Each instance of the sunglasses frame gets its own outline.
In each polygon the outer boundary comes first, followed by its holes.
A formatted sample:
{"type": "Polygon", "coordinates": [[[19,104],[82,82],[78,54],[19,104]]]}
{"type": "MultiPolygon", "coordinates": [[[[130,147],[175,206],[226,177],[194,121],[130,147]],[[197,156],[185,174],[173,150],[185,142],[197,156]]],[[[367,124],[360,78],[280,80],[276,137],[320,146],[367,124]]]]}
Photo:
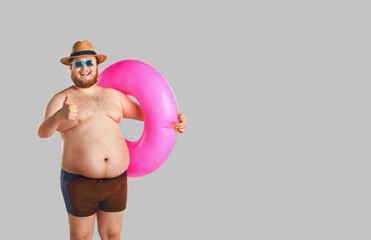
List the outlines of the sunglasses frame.
{"type": "Polygon", "coordinates": [[[72,62],[75,68],[80,69],[78,68],[83,68],[84,64],[85,65],[90,68],[93,67],[94,67],[94,66],[97,61],[94,59],[88,59],[84,61],[80,60],[79,60],[72,62]],[[86,63],[88,61],[93,61],[94,64],[93,65],[89,67],[86,63]],[[82,66],[81,67],[77,67],[76,64],[77,62],[81,62],[82,64],[82,66]]]}

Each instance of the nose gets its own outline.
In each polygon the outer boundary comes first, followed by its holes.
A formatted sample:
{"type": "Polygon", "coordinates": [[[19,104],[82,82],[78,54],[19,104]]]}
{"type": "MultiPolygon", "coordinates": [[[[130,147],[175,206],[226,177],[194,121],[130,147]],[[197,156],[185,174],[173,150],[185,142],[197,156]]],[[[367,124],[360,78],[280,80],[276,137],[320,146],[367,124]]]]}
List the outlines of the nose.
{"type": "Polygon", "coordinates": [[[82,69],[88,69],[88,66],[87,68],[86,63],[84,63],[82,67],[82,69]]]}

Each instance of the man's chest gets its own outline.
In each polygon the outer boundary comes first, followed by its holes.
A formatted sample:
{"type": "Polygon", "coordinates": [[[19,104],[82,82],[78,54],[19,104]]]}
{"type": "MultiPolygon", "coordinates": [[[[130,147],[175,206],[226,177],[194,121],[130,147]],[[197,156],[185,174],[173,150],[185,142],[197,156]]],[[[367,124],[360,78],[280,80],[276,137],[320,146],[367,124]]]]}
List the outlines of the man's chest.
{"type": "Polygon", "coordinates": [[[120,122],[122,118],[122,111],[123,113],[122,107],[120,103],[117,99],[101,96],[88,97],[84,96],[74,96],[71,103],[76,104],[78,111],[78,115],[77,117],[79,122],[82,122],[96,114],[104,114],[116,121],[120,122]]]}

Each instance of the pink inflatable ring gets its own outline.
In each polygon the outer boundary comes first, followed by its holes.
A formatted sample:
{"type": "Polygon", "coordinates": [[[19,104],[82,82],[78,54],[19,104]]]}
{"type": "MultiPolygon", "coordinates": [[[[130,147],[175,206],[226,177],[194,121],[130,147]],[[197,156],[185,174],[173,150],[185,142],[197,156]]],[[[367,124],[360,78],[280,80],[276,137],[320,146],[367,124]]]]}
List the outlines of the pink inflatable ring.
{"type": "Polygon", "coordinates": [[[135,60],[124,60],[111,65],[107,68],[99,75],[97,85],[103,87],[116,89],[127,95],[130,95],[136,98],[141,106],[144,116],[144,127],[143,132],[139,140],[132,142],[125,139],[128,146],[130,157],[130,163],[127,171],[128,177],[140,177],[151,173],[161,166],[170,153],[174,144],[176,137],[176,133],[172,127],[172,124],[177,122],[177,106],[171,89],[164,78],[151,66],[143,62],[135,60]]]}

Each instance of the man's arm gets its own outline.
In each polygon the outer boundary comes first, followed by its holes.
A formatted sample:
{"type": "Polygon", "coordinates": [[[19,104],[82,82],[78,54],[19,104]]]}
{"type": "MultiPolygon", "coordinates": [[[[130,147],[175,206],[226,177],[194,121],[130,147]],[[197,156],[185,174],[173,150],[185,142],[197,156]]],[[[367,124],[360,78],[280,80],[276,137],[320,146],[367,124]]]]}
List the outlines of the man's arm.
{"type": "Polygon", "coordinates": [[[68,93],[64,94],[60,93],[55,95],[49,103],[45,111],[44,118],[40,124],[38,130],[38,136],[41,138],[46,138],[51,136],[57,129],[60,124],[63,120],[72,120],[76,118],[78,113],[76,105],[70,104],[68,102],[69,97],[68,93]]]}
{"type": "MultiPolygon", "coordinates": [[[[133,119],[141,121],[144,121],[144,117],[143,112],[140,106],[140,105],[133,101],[127,96],[124,94],[120,92],[120,97],[123,108],[123,117],[126,118],[133,119]]],[[[177,123],[176,123],[171,126],[179,132],[179,133],[183,133],[185,130],[187,123],[186,117],[181,113],[178,114],[178,119],[177,123]]]]}
{"type": "Polygon", "coordinates": [[[126,95],[122,93],[119,95],[122,97],[120,97],[123,109],[123,117],[126,118],[133,119],[141,121],[144,121],[144,117],[143,112],[139,104],[138,104],[132,100],[126,95]]]}

